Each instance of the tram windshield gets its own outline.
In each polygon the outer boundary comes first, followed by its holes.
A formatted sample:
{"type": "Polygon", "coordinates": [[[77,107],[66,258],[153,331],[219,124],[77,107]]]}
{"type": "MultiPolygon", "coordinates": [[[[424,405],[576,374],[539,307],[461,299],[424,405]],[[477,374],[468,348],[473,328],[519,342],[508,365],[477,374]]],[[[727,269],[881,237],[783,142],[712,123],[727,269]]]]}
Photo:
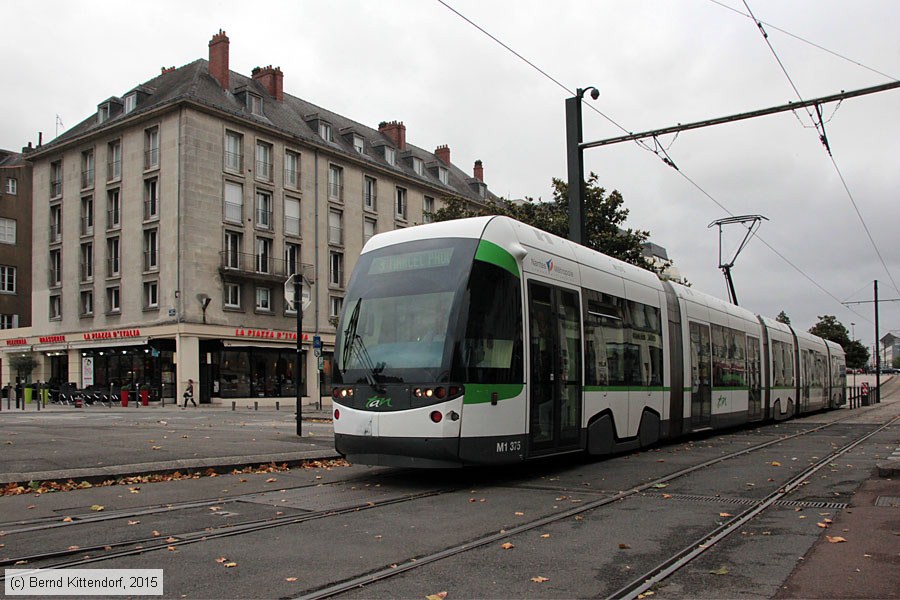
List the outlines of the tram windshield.
{"type": "Polygon", "coordinates": [[[473,239],[440,239],[419,241],[381,249],[361,256],[350,283],[344,306],[335,358],[335,380],[343,383],[362,382],[446,381],[449,376],[452,348],[448,342],[456,338],[460,290],[465,287],[478,241],[473,239]]]}
{"type": "Polygon", "coordinates": [[[335,353],[335,382],[340,383],[368,383],[374,387],[385,383],[420,382],[514,383],[522,381],[522,334],[520,280],[497,265],[474,260],[478,239],[444,239],[418,241],[385,248],[361,256],[350,282],[335,353]]]}

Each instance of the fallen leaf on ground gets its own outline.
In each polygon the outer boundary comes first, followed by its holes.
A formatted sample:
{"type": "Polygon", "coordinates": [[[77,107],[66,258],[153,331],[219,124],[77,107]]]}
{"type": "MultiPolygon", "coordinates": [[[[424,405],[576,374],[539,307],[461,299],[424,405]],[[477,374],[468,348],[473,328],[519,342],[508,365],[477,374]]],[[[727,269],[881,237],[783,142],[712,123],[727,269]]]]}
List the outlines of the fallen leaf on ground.
{"type": "Polygon", "coordinates": [[[76,545],[71,545],[73,546],[69,546],[67,549],[71,551],[80,549],[80,547],[76,545]]]}
{"type": "Polygon", "coordinates": [[[773,461],[769,464],[772,466],[776,467],[780,467],[781,465],[781,463],[777,461],[773,461]]]}
{"type": "Polygon", "coordinates": [[[237,566],[237,563],[235,562],[228,562],[223,565],[227,568],[232,568],[237,566]]]}
{"type": "Polygon", "coordinates": [[[664,499],[671,499],[672,497],[672,495],[670,494],[663,494],[662,497],[664,499]]]}
{"type": "Polygon", "coordinates": [[[827,524],[822,522],[818,522],[817,525],[820,528],[828,528],[828,526],[827,524]]]}
{"type": "Polygon", "coordinates": [[[217,564],[218,563],[221,564],[227,561],[227,558],[225,557],[220,557],[216,559],[217,564]]]}
{"type": "Polygon", "coordinates": [[[531,577],[531,581],[538,583],[542,583],[548,581],[550,579],[542,576],[531,577]]]}
{"type": "Polygon", "coordinates": [[[836,543],[847,542],[846,538],[839,536],[826,536],[827,541],[830,543],[836,543]]]}
{"type": "Polygon", "coordinates": [[[716,570],[710,571],[709,572],[710,574],[719,575],[724,575],[729,573],[729,570],[725,567],[723,566],[716,570]]]}
{"type": "Polygon", "coordinates": [[[285,578],[285,581],[290,582],[294,582],[298,580],[298,578],[296,577],[289,577],[285,578]]]}
{"type": "Polygon", "coordinates": [[[550,533],[541,535],[541,538],[549,538],[552,536],[549,534],[550,533]]]}
{"type": "Polygon", "coordinates": [[[155,530],[153,531],[152,532],[152,536],[157,537],[161,536],[161,534],[159,531],[155,530]]]}
{"type": "Polygon", "coordinates": [[[443,600],[447,597],[448,593],[447,591],[442,591],[435,594],[431,594],[427,596],[426,595],[426,600],[443,600]]]}
{"type": "Polygon", "coordinates": [[[168,546],[167,545],[167,550],[173,552],[177,551],[177,548],[174,546],[170,546],[172,545],[168,546]]]}
{"type": "Polygon", "coordinates": [[[96,512],[103,511],[105,507],[104,506],[95,504],[90,507],[90,510],[96,512]]]}
{"type": "Polygon", "coordinates": [[[511,549],[515,547],[514,544],[510,543],[511,542],[507,542],[501,545],[501,546],[504,550],[508,550],[511,549]]]}
{"type": "Polygon", "coordinates": [[[127,523],[127,524],[132,526],[140,523],[140,521],[133,521],[129,520],[127,523]]]}
{"type": "Polygon", "coordinates": [[[174,537],[170,537],[165,540],[165,541],[170,544],[178,541],[178,539],[174,537]]]}
{"type": "Polygon", "coordinates": [[[664,483],[658,483],[651,486],[657,489],[660,489],[668,487],[668,484],[664,483]]]}
{"type": "Polygon", "coordinates": [[[618,545],[619,549],[629,549],[631,548],[630,545],[623,543],[619,543],[618,545]]]}
{"type": "Polygon", "coordinates": [[[732,517],[735,515],[726,512],[722,512],[718,514],[721,517],[732,517]]]}
{"type": "Polygon", "coordinates": [[[277,478],[273,478],[268,478],[266,481],[266,483],[272,483],[277,481],[277,478]]]}
{"type": "Polygon", "coordinates": [[[516,517],[517,516],[524,516],[524,512],[522,512],[518,511],[514,513],[516,517]]]}
{"type": "Polygon", "coordinates": [[[66,517],[61,521],[66,522],[71,522],[74,520],[70,517],[66,517]]]}

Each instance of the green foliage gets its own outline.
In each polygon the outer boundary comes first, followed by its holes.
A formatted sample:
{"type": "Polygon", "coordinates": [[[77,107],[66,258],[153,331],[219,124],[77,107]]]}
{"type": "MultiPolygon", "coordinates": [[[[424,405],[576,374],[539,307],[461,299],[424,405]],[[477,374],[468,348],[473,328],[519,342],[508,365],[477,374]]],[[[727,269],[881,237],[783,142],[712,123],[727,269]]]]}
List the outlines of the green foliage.
{"type": "MultiPolygon", "coordinates": [[[[659,271],[666,268],[653,265],[643,254],[643,245],[649,237],[649,232],[622,227],[630,211],[623,207],[624,199],[618,191],[608,192],[598,184],[598,176],[592,172],[585,185],[585,246],[648,270],[659,271]]],[[[434,221],[444,221],[462,218],[490,215],[501,215],[510,217],[561,237],[568,237],[568,187],[565,181],[555,178],[551,181],[553,185],[553,200],[548,202],[536,201],[528,197],[524,202],[516,203],[503,199],[498,199],[485,208],[479,207],[462,198],[454,197],[445,199],[444,206],[434,213],[434,221]]]]}
{"type": "Polygon", "coordinates": [[[778,322],[785,324],[790,325],[791,321],[789,316],[782,310],[778,315],[775,320],[778,322]]]}
{"type": "Polygon", "coordinates": [[[10,367],[19,377],[28,378],[33,370],[37,367],[37,360],[30,354],[19,354],[17,355],[13,355],[9,360],[10,367]]]}
{"type": "Polygon", "coordinates": [[[846,348],[850,343],[849,331],[832,315],[819,316],[819,322],[809,329],[809,333],[834,342],[839,344],[846,352],[846,348]]]}
{"type": "Polygon", "coordinates": [[[844,347],[846,362],[846,367],[855,369],[865,367],[869,359],[870,353],[867,347],[857,340],[852,340],[844,347]]]}
{"type": "MultiPolygon", "coordinates": [[[[892,360],[892,367],[895,368],[900,368],[900,356],[894,356],[892,360]]],[[[867,352],[867,358],[868,356],[868,350],[867,352]]]]}

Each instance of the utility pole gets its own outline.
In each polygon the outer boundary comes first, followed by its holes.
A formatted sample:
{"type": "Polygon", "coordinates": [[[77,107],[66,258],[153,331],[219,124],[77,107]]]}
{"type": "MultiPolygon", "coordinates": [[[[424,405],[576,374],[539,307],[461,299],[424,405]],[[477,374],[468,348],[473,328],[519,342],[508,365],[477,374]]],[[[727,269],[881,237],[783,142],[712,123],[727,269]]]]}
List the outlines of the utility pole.
{"type": "Polygon", "coordinates": [[[586,91],[590,90],[592,99],[596,100],[599,96],[599,90],[594,87],[584,88],[578,88],[575,96],[565,100],[566,121],[567,153],[568,199],[568,239],[578,244],[585,244],[584,209],[584,176],[582,138],[582,97],[586,91]]]}
{"type": "Polygon", "coordinates": [[[875,402],[880,404],[880,394],[881,390],[880,381],[881,368],[880,363],[880,347],[879,314],[878,291],[878,281],[874,280],[875,333],[876,355],[876,393],[875,402]]]}

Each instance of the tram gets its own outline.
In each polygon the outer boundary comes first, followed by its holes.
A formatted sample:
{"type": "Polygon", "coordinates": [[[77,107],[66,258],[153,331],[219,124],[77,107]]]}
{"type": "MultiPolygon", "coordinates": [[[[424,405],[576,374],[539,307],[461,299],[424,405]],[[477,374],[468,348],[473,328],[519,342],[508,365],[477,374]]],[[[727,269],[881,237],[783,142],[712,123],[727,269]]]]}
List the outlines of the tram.
{"type": "Polygon", "coordinates": [[[606,454],[632,450],[692,432],[766,420],[782,420],[804,413],[838,407],[846,403],[845,359],[840,346],[684,286],[661,280],[652,273],[506,217],[490,216],[436,223],[375,235],[366,244],[348,285],[334,356],[333,419],[336,450],[355,464],[431,467],[502,464],[566,453],[606,454]]]}

